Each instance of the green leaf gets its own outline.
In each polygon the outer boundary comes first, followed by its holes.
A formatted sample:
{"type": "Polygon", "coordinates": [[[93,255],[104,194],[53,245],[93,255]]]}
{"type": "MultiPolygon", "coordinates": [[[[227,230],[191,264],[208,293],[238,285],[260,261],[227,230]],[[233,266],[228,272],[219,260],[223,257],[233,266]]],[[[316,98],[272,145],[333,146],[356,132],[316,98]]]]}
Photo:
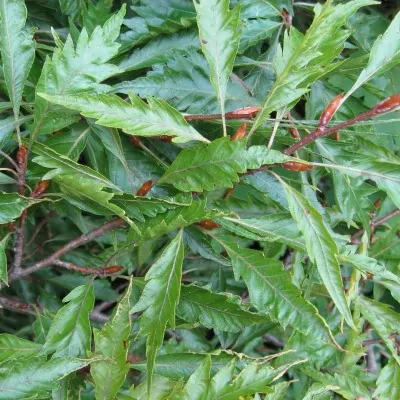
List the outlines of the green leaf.
{"type": "MultiPolygon", "coordinates": [[[[140,77],[131,81],[124,81],[114,86],[112,92],[117,93],[135,93],[144,99],[152,96],[167,99],[171,105],[181,111],[185,111],[192,114],[204,114],[217,112],[219,107],[217,98],[214,90],[209,80],[209,68],[205,59],[198,53],[192,51],[185,55],[177,51],[167,62],[167,65],[161,67],[147,73],[146,77],[140,77]]],[[[247,106],[257,105],[257,102],[249,95],[244,87],[237,80],[230,78],[227,85],[225,101],[226,109],[232,110],[247,106]]]]}
{"type": "Polygon", "coordinates": [[[400,63],[400,44],[398,38],[400,27],[400,12],[398,12],[387,29],[384,34],[379,36],[376,40],[370,52],[368,64],[361,72],[358,78],[351,88],[347,92],[343,101],[364,84],[374,77],[383,73],[400,63]]]}
{"type": "Polygon", "coordinates": [[[26,360],[14,361],[0,371],[0,400],[15,400],[35,397],[41,393],[58,387],[58,381],[71,373],[88,365],[88,361],[78,359],[69,357],[53,359],[47,362],[43,359],[39,358],[35,358],[26,360]]]}
{"type": "Polygon", "coordinates": [[[131,312],[145,311],[142,316],[140,322],[140,334],[147,336],[146,356],[147,354],[148,390],[150,396],[150,391],[156,354],[162,344],[167,323],[173,328],[175,327],[175,310],[179,301],[184,251],[181,230],[178,234],[163,251],[161,255],[147,273],[145,279],[148,281],[138,302],[133,308],[131,312]]]}
{"type": "Polygon", "coordinates": [[[58,311],[51,325],[44,344],[41,350],[41,354],[50,354],[54,352],[53,358],[74,357],[86,357],[91,345],[91,329],[89,320],[89,316],[93,308],[95,299],[92,284],[90,283],[78,287],[71,291],[62,301],[67,304],[58,311]]]}
{"type": "Polygon", "coordinates": [[[306,245],[307,251],[311,261],[316,264],[320,276],[323,282],[336,306],[351,328],[355,328],[346,298],[344,294],[340,268],[337,258],[338,250],[336,243],[332,237],[321,215],[316,208],[315,209],[307,198],[296,190],[279,179],[286,193],[286,196],[293,219],[297,222],[299,230],[303,233],[306,245]]]}
{"type": "Polygon", "coordinates": [[[188,286],[182,286],[180,300],[176,312],[179,317],[190,323],[200,322],[206,328],[229,332],[239,332],[247,326],[251,326],[258,323],[266,322],[267,318],[261,316],[250,312],[244,309],[240,303],[240,299],[228,294],[219,294],[213,293],[205,288],[192,285],[188,286]]]}
{"type": "Polygon", "coordinates": [[[214,238],[224,246],[231,259],[236,280],[242,277],[249,291],[250,298],[252,303],[260,312],[267,313],[276,321],[280,323],[284,328],[289,325],[303,333],[312,335],[327,342],[334,340],[328,326],[322,317],[318,314],[317,310],[312,304],[302,297],[301,292],[291,281],[290,274],[285,270],[280,262],[264,257],[263,253],[255,250],[239,248],[236,244],[214,238]]]}
{"type": "Polygon", "coordinates": [[[0,336],[0,363],[7,362],[13,360],[17,360],[26,359],[34,357],[37,357],[39,351],[41,347],[40,343],[35,343],[30,341],[10,334],[2,333],[0,336]]]}
{"type": "Polygon", "coordinates": [[[222,115],[224,134],[226,137],[225,112],[225,100],[227,84],[232,71],[235,58],[239,45],[240,36],[238,32],[240,9],[240,5],[235,6],[232,10],[229,10],[229,0],[194,0],[194,4],[197,12],[197,22],[199,31],[202,50],[207,60],[210,67],[210,79],[219,100],[222,115]]]}
{"type": "Polygon", "coordinates": [[[27,16],[27,11],[23,0],[0,0],[0,50],[2,58],[3,68],[3,72],[9,96],[12,103],[15,120],[18,120],[18,116],[24,87],[27,78],[34,59],[35,51],[35,45],[32,39],[33,31],[28,32],[24,27],[27,16]]]}
{"type": "Polygon", "coordinates": [[[105,360],[96,361],[91,364],[91,372],[95,385],[96,399],[103,400],[110,400],[115,399],[118,392],[125,380],[130,367],[127,361],[127,357],[130,344],[129,337],[131,329],[130,311],[131,307],[130,301],[132,290],[132,279],[124,296],[119,303],[111,320],[105,324],[101,330],[94,329],[95,355],[100,355],[106,358],[105,360]]]}
{"type": "Polygon", "coordinates": [[[182,151],[165,173],[159,180],[158,183],[169,183],[179,190],[186,192],[192,191],[201,192],[204,190],[210,191],[218,187],[232,187],[232,182],[239,182],[238,173],[242,173],[250,169],[256,169],[265,164],[284,163],[288,158],[280,152],[273,150],[269,150],[263,146],[253,146],[246,150],[246,140],[230,141],[230,138],[220,138],[208,144],[200,144],[194,147],[182,151]]]}
{"type": "Polygon", "coordinates": [[[218,220],[218,221],[223,227],[231,232],[243,237],[254,240],[273,242],[277,241],[285,244],[300,251],[305,251],[305,244],[295,222],[289,213],[276,213],[256,218],[239,218],[225,217],[218,220]]]}
{"type": "Polygon", "coordinates": [[[378,377],[377,382],[377,387],[372,397],[382,400],[391,400],[396,398],[400,398],[400,388],[399,384],[400,380],[400,367],[398,363],[396,363],[395,359],[391,359],[388,363],[382,370],[378,377]]]}
{"type": "Polygon", "coordinates": [[[282,400],[284,397],[289,387],[290,382],[282,382],[271,386],[271,393],[267,394],[266,395],[264,399],[265,400],[282,400]]]}
{"type": "MultiPolygon", "coordinates": [[[[105,92],[109,90],[108,86],[99,83],[120,71],[116,66],[107,62],[117,54],[120,45],[115,42],[118,36],[125,13],[125,4],[120,11],[107,20],[102,27],[97,27],[89,37],[86,28],[82,30],[75,47],[72,39],[69,35],[64,45],[54,32],[57,46],[51,59],[47,57],[36,90],[36,94],[41,93],[48,95],[58,96],[86,92],[105,92]]],[[[46,101],[42,97],[36,96],[35,105],[35,120],[31,135],[32,143],[39,134],[50,133],[69,125],[78,120],[76,113],[67,113],[65,109],[53,106],[46,101]]]]}
{"type": "Polygon", "coordinates": [[[160,100],[151,98],[148,99],[148,104],[144,103],[139,97],[132,95],[130,97],[131,103],[128,103],[117,96],[101,94],[99,95],[74,95],[54,96],[38,93],[49,102],[58,104],[73,110],[77,110],[87,117],[97,119],[97,124],[113,128],[118,128],[129,134],[137,136],[153,136],[158,135],[177,136],[172,140],[176,143],[184,143],[193,140],[208,141],[186,122],[181,114],[166,103],[160,100]]]}
{"type": "Polygon", "coordinates": [[[268,385],[286,373],[289,368],[299,363],[299,361],[290,365],[282,366],[276,369],[270,367],[256,361],[247,366],[240,374],[233,378],[234,364],[229,365],[217,373],[212,380],[210,393],[208,393],[207,400],[235,400],[241,397],[255,394],[256,393],[271,393],[271,389],[268,385]]]}
{"type": "Polygon", "coordinates": [[[178,400],[203,400],[207,399],[207,394],[209,390],[210,381],[211,365],[211,356],[207,355],[196,371],[191,375],[188,381],[185,386],[182,390],[180,394],[175,398],[178,400]]]}
{"type": "Polygon", "coordinates": [[[15,193],[4,193],[0,192],[0,224],[6,224],[13,221],[20,216],[25,209],[34,204],[41,202],[42,200],[30,198],[29,199],[21,196],[15,193]]]}
{"type": "Polygon", "coordinates": [[[318,4],[314,9],[315,17],[310,27],[304,36],[292,26],[290,32],[285,34],[283,52],[279,49],[274,63],[277,74],[277,78],[273,86],[265,98],[263,107],[255,119],[251,132],[253,132],[268,119],[271,113],[283,107],[289,109],[307,92],[310,85],[312,83],[335,68],[333,61],[342,52],[346,40],[352,32],[344,28],[347,19],[362,7],[379,3],[368,0],[355,0],[333,6],[330,0],[323,6],[318,4]]]}
{"type": "Polygon", "coordinates": [[[368,298],[359,296],[356,301],[360,307],[360,310],[362,314],[370,323],[374,328],[377,333],[382,339],[388,347],[396,361],[400,366],[400,358],[397,353],[397,349],[390,337],[394,334],[400,332],[400,315],[389,306],[383,303],[368,299],[368,298]]]}
{"type": "Polygon", "coordinates": [[[192,198],[184,194],[180,194],[174,197],[168,198],[156,198],[131,195],[126,193],[120,196],[117,196],[111,201],[126,212],[127,216],[145,222],[145,216],[149,217],[153,217],[168,210],[183,207],[190,206],[192,202],[192,198]]]}
{"type": "MultiPolygon", "coordinates": [[[[159,355],[156,359],[154,370],[155,376],[159,375],[176,380],[183,378],[187,381],[204,360],[206,354],[200,353],[187,353],[179,353],[159,355]]],[[[217,350],[215,354],[211,354],[212,360],[211,374],[213,375],[228,364],[235,359],[236,361],[236,366],[238,370],[243,369],[250,362],[246,359],[242,359],[233,353],[217,350]]],[[[131,364],[132,368],[141,371],[147,371],[146,362],[140,361],[131,364]]]]}
{"type": "Polygon", "coordinates": [[[195,32],[191,31],[180,32],[173,35],[163,36],[153,40],[140,49],[135,51],[132,55],[122,60],[118,65],[123,71],[132,71],[148,67],[152,67],[156,64],[160,64],[165,63],[170,60],[174,53],[178,51],[181,53],[188,52],[198,48],[200,44],[198,36],[195,32]]]}
{"type": "Polygon", "coordinates": [[[6,253],[7,243],[10,235],[8,234],[1,240],[0,241],[0,280],[1,280],[7,284],[8,280],[7,265],[7,258],[6,253]]]}
{"type": "Polygon", "coordinates": [[[339,394],[345,398],[345,399],[352,400],[358,397],[362,397],[367,400],[371,400],[371,396],[367,388],[363,385],[359,379],[354,376],[350,374],[344,374],[336,373],[332,375],[308,368],[302,368],[306,375],[317,381],[321,383],[325,386],[329,386],[331,390],[339,394]]]}
{"type": "Polygon", "coordinates": [[[5,118],[0,120],[0,150],[7,144],[11,137],[13,132],[16,128],[17,125],[21,125],[27,121],[31,120],[31,116],[24,116],[26,117],[21,117],[18,119],[13,118],[15,117],[11,117],[5,118]]]}
{"type": "Polygon", "coordinates": [[[117,215],[127,221],[131,226],[135,227],[131,220],[125,215],[125,211],[109,201],[115,197],[113,193],[106,192],[104,188],[110,188],[120,192],[119,188],[106,178],[94,170],[86,166],[77,163],[67,157],[56,152],[43,144],[36,142],[32,148],[32,151],[40,156],[34,158],[32,161],[46,168],[52,168],[52,170],[45,174],[42,179],[50,179],[59,184],[62,191],[67,194],[66,199],[70,202],[78,207],[99,215],[117,215]]]}
{"type": "Polygon", "coordinates": [[[221,212],[205,210],[206,202],[204,199],[199,201],[194,201],[188,206],[182,206],[171,209],[164,213],[157,214],[156,217],[148,218],[143,222],[136,223],[139,231],[142,234],[138,236],[136,232],[130,232],[129,242],[137,240],[139,241],[154,239],[177,229],[186,227],[202,220],[213,218],[221,214],[221,212]]]}

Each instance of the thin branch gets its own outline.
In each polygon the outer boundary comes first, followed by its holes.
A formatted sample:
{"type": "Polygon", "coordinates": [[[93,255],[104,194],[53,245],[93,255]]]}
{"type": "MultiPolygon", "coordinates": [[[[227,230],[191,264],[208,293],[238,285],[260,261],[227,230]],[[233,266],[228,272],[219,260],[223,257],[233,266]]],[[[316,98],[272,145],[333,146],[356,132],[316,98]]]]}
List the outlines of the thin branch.
{"type": "Polygon", "coordinates": [[[118,266],[100,268],[92,267],[84,267],[86,266],[81,267],[69,262],[64,261],[60,260],[53,260],[52,264],[66,269],[75,271],[86,275],[105,276],[110,275],[116,272],[117,272],[123,268],[118,266]]]}
{"type": "Polygon", "coordinates": [[[0,155],[7,159],[14,167],[17,171],[19,168],[16,162],[8,155],[2,151],[0,149],[0,155]]]}
{"type": "Polygon", "coordinates": [[[0,305],[5,309],[16,312],[22,314],[36,315],[34,308],[31,304],[29,304],[23,303],[18,300],[13,299],[9,297],[0,297],[0,305]]]}
{"type": "Polygon", "coordinates": [[[10,272],[10,276],[13,274],[17,274],[21,272],[21,264],[23,256],[24,243],[25,235],[25,225],[27,218],[27,210],[25,209],[22,213],[20,218],[19,225],[17,229],[17,237],[15,249],[14,258],[13,264],[10,272]]]}
{"type": "Polygon", "coordinates": [[[346,128],[360,122],[378,115],[376,110],[372,109],[353,118],[338,124],[330,128],[316,129],[311,133],[302,139],[285,150],[284,153],[288,155],[292,154],[296,151],[304,147],[310,143],[318,139],[329,135],[337,132],[342,129],[346,128]]]}
{"type": "Polygon", "coordinates": [[[118,218],[108,222],[86,234],[83,234],[60,248],[51,255],[40,261],[31,265],[24,269],[19,271],[11,271],[9,278],[9,282],[20,279],[25,276],[29,275],[55,263],[61,256],[81,246],[90,242],[98,237],[103,235],[108,232],[121,227],[125,225],[125,220],[118,218]]]}
{"type": "Polygon", "coordinates": [[[55,211],[53,210],[51,211],[50,211],[48,215],[43,218],[36,227],[30,239],[26,245],[26,249],[27,248],[32,244],[42,228],[55,214],[55,211]]]}

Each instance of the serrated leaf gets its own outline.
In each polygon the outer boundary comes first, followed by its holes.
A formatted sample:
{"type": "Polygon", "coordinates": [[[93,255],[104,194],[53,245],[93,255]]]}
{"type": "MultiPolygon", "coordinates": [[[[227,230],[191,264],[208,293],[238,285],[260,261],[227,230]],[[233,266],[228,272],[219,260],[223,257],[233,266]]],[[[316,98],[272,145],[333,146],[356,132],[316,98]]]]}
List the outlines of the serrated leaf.
{"type": "MultiPolygon", "coordinates": [[[[155,376],[160,375],[176,380],[183,378],[187,381],[204,360],[206,354],[200,353],[175,353],[161,355],[156,358],[154,369],[155,376]]],[[[235,359],[236,361],[236,369],[240,370],[250,363],[248,359],[241,359],[233,353],[232,354],[225,352],[217,351],[216,354],[211,354],[212,362],[211,374],[214,375],[222,368],[235,359]]],[[[131,364],[132,368],[141,371],[147,371],[146,362],[140,361],[131,364]]]]}
{"type": "Polygon", "coordinates": [[[358,397],[362,397],[367,400],[371,400],[371,396],[368,390],[357,377],[348,374],[336,373],[332,375],[308,368],[303,368],[302,370],[307,375],[313,379],[321,383],[325,386],[330,386],[331,390],[339,394],[345,398],[345,399],[352,400],[358,397]]]}
{"type": "Polygon", "coordinates": [[[387,29],[384,34],[379,36],[376,40],[369,55],[369,60],[367,65],[361,72],[357,80],[346,94],[345,98],[349,97],[350,95],[364,84],[374,77],[387,71],[400,62],[400,44],[398,38],[399,38],[400,24],[400,12],[398,12],[387,29]]]}
{"type": "Polygon", "coordinates": [[[117,215],[127,221],[131,226],[135,227],[131,220],[125,215],[125,211],[109,201],[114,198],[114,193],[110,193],[104,190],[104,188],[110,188],[119,192],[121,190],[110,181],[99,173],[88,167],[77,163],[65,156],[60,154],[44,145],[37,142],[32,146],[32,151],[38,155],[32,161],[46,168],[51,168],[52,170],[45,174],[42,179],[50,179],[59,184],[62,191],[68,195],[66,199],[73,204],[92,213],[100,215],[117,215]]]}
{"type": "Polygon", "coordinates": [[[266,322],[267,318],[250,312],[242,308],[237,301],[235,303],[233,296],[214,293],[204,288],[196,286],[184,286],[181,287],[181,294],[179,303],[176,312],[179,317],[190,323],[200,322],[205,327],[211,329],[216,329],[228,332],[238,332],[242,330],[247,326],[251,326],[258,323],[266,322]]]}
{"type": "Polygon", "coordinates": [[[194,4],[197,12],[197,22],[199,31],[202,50],[207,60],[210,67],[210,79],[218,98],[220,104],[224,133],[226,137],[225,112],[225,98],[227,85],[233,66],[236,54],[238,50],[240,37],[238,29],[240,10],[240,4],[236,5],[232,10],[229,10],[229,0],[194,0],[194,4]]]}
{"type": "Polygon", "coordinates": [[[377,382],[377,387],[372,397],[382,400],[392,400],[396,398],[400,398],[400,388],[399,384],[400,380],[400,367],[398,363],[392,358],[385,367],[381,371],[378,377],[377,382]]]}
{"type": "Polygon", "coordinates": [[[385,304],[360,296],[357,299],[357,303],[359,304],[361,313],[370,323],[388,347],[396,361],[400,366],[400,358],[397,353],[397,349],[390,337],[394,334],[400,332],[400,315],[389,306],[385,304]]]}
{"type": "Polygon", "coordinates": [[[159,179],[158,183],[169,183],[179,190],[186,192],[192,191],[201,192],[204,190],[210,191],[218,187],[232,187],[232,182],[239,182],[238,173],[242,173],[250,169],[256,169],[265,164],[281,163],[288,159],[281,153],[274,150],[269,150],[264,146],[253,146],[246,150],[246,140],[230,141],[230,138],[221,138],[212,142],[208,145],[204,144],[200,144],[194,147],[182,151],[167,170],[163,176],[159,179]]]}
{"type": "Polygon", "coordinates": [[[192,202],[192,198],[184,194],[177,195],[176,197],[166,198],[156,198],[131,195],[126,193],[120,196],[117,196],[111,201],[126,212],[127,216],[138,220],[144,223],[145,217],[153,217],[168,210],[183,207],[190,206],[192,202]]]}
{"type": "Polygon", "coordinates": [[[295,222],[289,213],[274,213],[276,214],[267,215],[257,218],[239,218],[225,217],[218,220],[218,221],[223,227],[231,232],[243,237],[254,240],[273,242],[277,241],[285,244],[300,251],[305,251],[305,245],[298,228],[295,222]]]}
{"type": "Polygon", "coordinates": [[[34,59],[35,51],[35,45],[32,39],[33,33],[33,29],[29,32],[24,28],[27,16],[27,11],[23,0],[0,0],[0,50],[2,58],[3,69],[3,73],[9,96],[12,103],[15,120],[18,120],[18,116],[24,87],[27,78],[34,59]]]}
{"type": "Polygon", "coordinates": [[[89,361],[69,357],[53,359],[47,362],[43,359],[39,358],[20,361],[16,362],[14,361],[5,368],[0,371],[0,400],[15,400],[35,397],[40,393],[56,388],[58,385],[58,381],[72,372],[82,368],[88,365],[89,361]]]}
{"type": "Polygon", "coordinates": [[[140,334],[147,336],[146,354],[147,356],[148,387],[149,397],[156,355],[158,350],[162,344],[167,323],[174,329],[175,323],[175,310],[179,300],[184,250],[181,230],[177,235],[164,250],[160,256],[147,273],[145,278],[147,283],[138,302],[130,312],[136,312],[145,310],[140,321],[140,334]]]}
{"type": "Polygon", "coordinates": [[[95,355],[100,355],[106,358],[105,360],[96,361],[91,364],[91,372],[95,385],[96,399],[103,400],[110,400],[115,399],[117,394],[125,379],[130,367],[127,358],[130,342],[129,337],[131,329],[130,311],[131,307],[130,300],[132,289],[132,279],[124,295],[116,308],[115,313],[110,321],[105,324],[101,330],[94,329],[95,355]]]}
{"type": "MultiPolygon", "coordinates": [[[[7,284],[8,280],[7,265],[7,258],[6,253],[7,243],[10,235],[9,234],[4,237],[4,238],[0,240],[0,280],[1,280],[7,284]]],[[[1,362],[1,357],[0,360],[1,362]]]]}
{"type": "Polygon", "coordinates": [[[200,201],[194,201],[188,206],[182,206],[171,209],[164,213],[157,214],[156,217],[148,218],[143,222],[138,222],[137,224],[138,230],[142,233],[139,237],[135,232],[131,232],[129,239],[130,242],[137,240],[145,240],[154,239],[170,232],[174,230],[188,226],[205,219],[211,219],[221,214],[221,212],[205,209],[206,203],[205,199],[200,201]]]}
{"type": "Polygon", "coordinates": [[[192,31],[185,32],[180,32],[172,35],[162,36],[149,42],[143,47],[141,49],[135,50],[133,54],[127,58],[124,58],[118,65],[123,71],[132,71],[148,67],[152,67],[156,64],[160,64],[165,63],[171,59],[175,52],[185,53],[197,49],[200,45],[198,35],[192,31]]]}
{"type": "MultiPolygon", "coordinates": [[[[199,114],[216,113],[219,109],[218,100],[214,90],[209,80],[209,68],[205,59],[198,53],[192,51],[187,54],[183,54],[178,52],[168,59],[167,64],[161,68],[149,71],[145,77],[140,77],[132,81],[125,81],[113,86],[112,93],[135,93],[144,99],[152,96],[167,99],[171,105],[181,111],[185,111],[192,114],[199,114]]],[[[232,110],[247,106],[253,106],[258,105],[258,102],[248,95],[247,91],[237,80],[230,78],[227,85],[225,104],[227,110],[232,110]]]]}
{"type": "Polygon", "coordinates": [[[281,382],[272,386],[271,387],[271,393],[267,394],[266,395],[264,399],[265,400],[282,400],[284,397],[289,387],[290,383],[288,382],[281,382]]]}
{"type": "Polygon", "coordinates": [[[39,199],[27,198],[21,196],[16,193],[4,193],[0,192],[0,224],[6,224],[13,221],[21,215],[24,210],[30,206],[43,201],[39,199]]]}
{"type": "Polygon", "coordinates": [[[218,241],[224,246],[231,259],[236,281],[241,276],[245,282],[248,289],[252,304],[262,313],[268,313],[272,319],[280,323],[284,328],[289,325],[303,333],[312,335],[327,342],[334,340],[328,326],[317,310],[312,304],[302,297],[301,292],[291,281],[290,274],[283,267],[281,263],[275,260],[266,258],[261,251],[239,248],[236,244],[215,238],[218,241]]]}
{"type": "Polygon", "coordinates": [[[30,116],[26,116],[24,117],[20,117],[17,121],[14,117],[10,117],[6,118],[0,120],[0,150],[6,145],[11,137],[13,132],[16,128],[17,125],[20,125],[28,121],[33,117],[30,116]]]}
{"type": "Polygon", "coordinates": [[[303,233],[306,245],[307,251],[311,261],[316,264],[320,276],[331,297],[339,311],[345,319],[349,326],[355,329],[354,324],[344,292],[340,268],[337,258],[338,250],[336,243],[332,237],[321,215],[305,196],[279,179],[286,193],[286,196],[293,219],[297,222],[299,230],[303,233]]]}
{"type": "Polygon", "coordinates": [[[36,357],[41,347],[41,344],[32,342],[28,340],[9,334],[3,333],[0,336],[0,363],[7,362],[11,360],[26,359],[36,357]]]}
{"type": "Polygon", "coordinates": [[[80,286],[71,291],[62,301],[68,304],[59,310],[54,318],[44,344],[41,350],[41,354],[49,354],[54,353],[53,358],[74,357],[86,357],[91,345],[91,329],[89,320],[89,316],[93,308],[95,299],[92,284],[88,284],[80,286]]]}
{"type": "Polygon", "coordinates": [[[153,136],[158,135],[177,136],[172,140],[176,143],[184,143],[189,141],[196,140],[208,142],[208,140],[202,136],[184,120],[183,116],[177,111],[166,103],[156,99],[148,98],[148,104],[144,103],[140,98],[134,95],[130,96],[131,103],[128,103],[117,96],[101,94],[99,95],[74,95],[54,96],[38,93],[49,102],[58,104],[70,109],[77,110],[87,117],[97,119],[97,124],[113,128],[118,128],[129,134],[137,136],[153,136]]]}
{"type": "MultiPolygon", "coordinates": [[[[57,46],[51,59],[47,59],[43,67],[42,73],[36,88],[36,93],[43,93],[47,95],[57,95],[61,96],[74,93],[103,92],[108,91],[109,87],[99,83],[117,73],[120,69],[107,62],[117,54],[120,45],[115,42],[118,36],[125,12],[125,5],[123,5],[119,12],[108,19],[102,27],[97,27],[89,37],[86,28],[82,30],[75,47],[72,39],[69,35],[64,45],[56,35],[57,46]]],[[[76,113],[67,113],[65,109],[53,106],[41,97],[36,96],[35,105],[35,120],[31,136],[32,141],[40,134],[50,133],[69,125],[78,119],[76,113]]]]}
{"type": "Polygon", "coordinates": [[[178,400],[203,400],[207,399],[207,395],[209,388],[210,383],[211,363],[211,359],[210,355],[207,355],[196,371],[191,375],[185,386],[182,390],[180,394],[175,398],[178,400]]]}
{"type": "Polygon", "coordinates": [[[315,16],[312,24],[304,36],[292,26],[289,34],[285,34],[283,52],[279,50],[274,62],[277,75],[277,79],[265,99],[262,109],[255,119],[251,132],[253,132],[268,119],[271,113],[283,107],[289,109],[308,91],[309,85],[335,67],[332,61],[342,52],[346,40],[352,32],[344,28],[348,18],[356,12],[359,8],[378,3],[368,0],[355,0],[333,6],[330,0],[323,6],[317,5],[314,10],[315,16]]]}

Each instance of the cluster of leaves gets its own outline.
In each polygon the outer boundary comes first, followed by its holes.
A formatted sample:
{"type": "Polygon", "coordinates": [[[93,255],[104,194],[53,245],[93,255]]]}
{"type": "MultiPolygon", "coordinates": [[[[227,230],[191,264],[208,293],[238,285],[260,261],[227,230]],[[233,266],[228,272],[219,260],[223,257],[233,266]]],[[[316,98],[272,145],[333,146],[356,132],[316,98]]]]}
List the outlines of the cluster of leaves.
{"type": "Polygon", "coordinates": [[[396,112],[400,105],[400,16],[388,1],[386,7],[373,0],[328,0],[317,5],[287,0],[0,0],[0,364],[0,399],[200,399],[400,399],[400,242],[398,230],[400,219],[400,121],[396,112]]]}

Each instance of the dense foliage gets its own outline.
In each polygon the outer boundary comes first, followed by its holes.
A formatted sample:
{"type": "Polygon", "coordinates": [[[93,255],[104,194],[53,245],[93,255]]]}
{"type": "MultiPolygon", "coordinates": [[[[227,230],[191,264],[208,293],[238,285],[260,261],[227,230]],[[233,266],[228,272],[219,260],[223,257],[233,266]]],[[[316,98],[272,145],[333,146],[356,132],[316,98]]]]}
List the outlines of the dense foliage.
{"type": "Polygon", "coordinates": [[[400,399],[400,236],[400,136],[400,17],[394,0],[381,3],[372,0],[328,1],[317,4],[275,0],[0,0],[0,364],[0,399],[176,399],[183,400],[316,399],[400,399]]]}

